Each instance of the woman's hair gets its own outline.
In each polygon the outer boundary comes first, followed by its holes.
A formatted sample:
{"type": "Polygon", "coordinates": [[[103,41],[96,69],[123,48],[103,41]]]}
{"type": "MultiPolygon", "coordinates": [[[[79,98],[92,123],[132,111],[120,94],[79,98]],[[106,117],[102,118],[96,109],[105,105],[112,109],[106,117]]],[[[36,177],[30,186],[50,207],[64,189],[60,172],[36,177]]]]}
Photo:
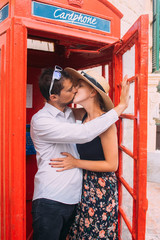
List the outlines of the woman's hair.
{"type": "MultiPolygon", "coordinates": [[[[43,70],[41,76],[40,74],[39,82],[39,86],[41,93],[46,100],[48,101],[50,99],[49,90],[51,82],[54,69],[50,68],[43,70]]],[[[64,70],[61,72],[61,76],[60,80],[54,80],[54,84],[52,88],[51,93],[52,94],[60,95],[60,93],[63,88],[63,83],[64,79],[70,79],[72,82],[72,79],[70,75],[66,72],[64,70]]]]}
{"type": "Polygon", "coordinates": [[[97,99],[99,103],[99,105],[102,111],[107,112],[107,109],[101,96],[97,91],[97,96],[96,94],[97,98],[97,99]]]}

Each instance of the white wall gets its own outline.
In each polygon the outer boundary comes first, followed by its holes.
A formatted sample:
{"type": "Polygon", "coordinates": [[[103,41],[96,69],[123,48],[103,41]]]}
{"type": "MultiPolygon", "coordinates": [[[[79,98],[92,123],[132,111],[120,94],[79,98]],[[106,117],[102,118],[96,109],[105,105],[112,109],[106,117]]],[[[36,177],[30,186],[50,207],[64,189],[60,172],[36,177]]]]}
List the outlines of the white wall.
{"type": "Polygon", "coordinates": [[[121,32],[121,36],[123,36],[125,33],[130,27],[137,19],[140,15],[148,13],[148,6],[150,1],[148,0],[136,0],[132,1],[124,0],[109,0],[109,2],[113,4],[116,8],[120,10],[120,12],[124,15],[121,22],[122,24],[121,32]]]}

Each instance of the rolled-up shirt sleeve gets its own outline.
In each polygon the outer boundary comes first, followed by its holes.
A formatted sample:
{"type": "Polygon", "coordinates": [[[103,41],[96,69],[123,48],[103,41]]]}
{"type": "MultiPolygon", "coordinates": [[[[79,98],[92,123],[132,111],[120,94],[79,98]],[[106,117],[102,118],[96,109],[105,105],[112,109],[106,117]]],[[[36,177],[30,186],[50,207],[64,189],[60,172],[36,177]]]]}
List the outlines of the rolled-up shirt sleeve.
{"type": "Polygon", "coordinates": [[[79,143],[79,144],[91,141],[92,140],[106,130],[114,123],[118,120],[118,116],[115,110],[113,109],[108,112],[97,118],[93,119],[93,120],[83,124],[60,122],[56,119],[53,122],[52,119],[48,118],[42,116],[37,119],[32,118],[31,125],[31,134],[33,140],[34,138],[34,141],[39,140],[50,143],[79,143]]]}

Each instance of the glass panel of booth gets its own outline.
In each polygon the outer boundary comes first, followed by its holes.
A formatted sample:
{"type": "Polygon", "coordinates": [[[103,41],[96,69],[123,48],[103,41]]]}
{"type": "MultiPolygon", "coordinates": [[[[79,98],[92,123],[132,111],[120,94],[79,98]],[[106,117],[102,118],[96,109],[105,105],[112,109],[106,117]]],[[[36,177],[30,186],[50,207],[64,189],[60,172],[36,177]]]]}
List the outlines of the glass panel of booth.
{"type": "Polygon", "coordinates": [[[132,240],[132,237],[130,231],[129,232],[128,228],[125,223],[122,217],[121,216],[122,228],[122,232],[121,239],[126,240],[132,240]]]}
{"type": "MultiPolygon", "coordinates": [[[[130,187],[133,188],[134,176],[134,159],[129,154],[133,155],[134,143],[134,120],[129,117],[125,116],[125,114],[133,116],[135,115],[135,95],[136,87],[135,80],[136,82],[135,69],[135,45],[134,45],[126,51],[122,56],[122,67],[123,77],[127,74],[128,78],[132,78],[133,80],[130,84],[130,91],[129,96],[130,96],[128,108],[123,112],[124,116],[121,121],[122,127],[122,137],[121,146],[124,146],[125,150],[129,152],[128,154],[123,151],[122,152],[122,176],[123,178],[130,187]]],[[[132,228],[133,208],[133,198],[126,188],[122,185],[122,201],[121,206],[124,212],[126,218],[129,222],[130,228],[132,228]]],[[[130,233],[129,229],[121,215],[122,228],[122,232],[121,239],[125,239],[129,240],[132,239],[131,233],[130,233]]]]}
{"type": "Polygon", "coordinates": [[[107,63],[105,66],[105,77],[108,83],[109,79],[109,65],[107,63]]]}
{"type": "MultiPolygon", "coordinates": [[[[133,153],[133,149],[134,129],[134,121],[131,119],[123,118],[122,121],[122,140],[121,144],[131,152],[133,153]]],[[[123,78],[127,73],[128,78],[133,78],[135,75],[135,45],[133,45],[130,49],[125,52],[122,57],[122,64],[123,78]]],[[[129,95],[130,97],[129,101],[129,105],[127,109],[125,110],[123,114],[128,114],[135,115],[135,90],[136,92],[135,85],[135,78],[134,80],[130,85],[130,91],[129,95]]],[[[123,154],[123,172],[125,175],[127,171],[126,171],[128,167],[129,167],[130,171],[129,170],[130,173],[133,172],[133,162],[131,161],[126,161],[129,157],[123,154]],[[128,165],[128,164],[132,164],[132,166],[129,166],[128,165]]],[[[133,186],[133,182],[132,180],[132,184],[133,186]]]]}
{"type": "MultiPolygon", "coordinates": [[[[101,66],[91,67],[84,70],[85,72],[90,70],[94,70],[95,71],[99,74],[101,75],[102,73],[102,66],[100,65],[101,66]]],[[[82,70],[79,70],[80,74],[82,70]]]]}
{"type": "Polygon", "coordinates": [[[41,51],[54,52],[54,42],[52,41],[45,41],[39,40],[28,38],[27,41],[27,49],[29,49],[41,51]]]}
{"type": "MultiPolygon", "coordinates": [[[[123,77],[127,74],[129,79],[130,78],[134,76],[135,76],[135,45],[133,45],[129,50],[124,53],[122,57],[123,73],[123,77]]],[[[129,104],[128,108],[123,112],[126,114],[130,114],[134,115],[135,110],[134,106],[135,96],[135,82],[133,81],[130,85],[130,97],[129,104]]]]}
{"type": "Polygon", "coordinates": [[[133,135],[134,129],[134,121],[130,119],[122,119],[122,143],[120,143],[133,153],[133,143],[134,133],[133,135]]]}
{"type": "MultiPolygon", "coordinates": [[[[91,69],[95,71],[100,75],[102,75],[102,65],[99,65],[99,66],[88,68],[83,71],[87,71],[91,69]]],[[[109,72],[107,71],[109,71],[108,64],[107,64],[103,67],[105,67],[105,78],[108,83],[109,72]]],[[[81,72],[81,70],[78,71],[81,72]]]]}
{"type": "Polygon", "coordinates": [[[131,188],[133,188],[133,180],[134,164],[134,159],[124,152],[122,152],[122,161],[123,159],[122,168],[122,176],[127,183],[128,183],[131,188]]]}
{"type": "MultiPolygon", "coordinates": [[[[132,227],[132,223],[133,211],[133,199],[129,192],[128,192],[124,186],[122,186],[122,201],[121,206],[123,210],[126,215],[127,219],[129,222],[131,227],[132,227]]],[[[122,229],[126,228],[123,225],[122,224],[122,229]]],[[[125,239],[129,239],[127,238],[122,238],[125,239]]]]}
{"type": "Polygon", "coordinates": [[[0,10],[0,24],[2,22],[8,17],[9,13],[9,4],[6,5],[2,8],[0,10]]]}
{"type": "Polygon", "coordinates": [[[135,75],[135,46],[134,44],[131,48],[124,53],[122,58],[123,64],[123,75],[125,76],[127,74],[129,78],[135,75]]]}

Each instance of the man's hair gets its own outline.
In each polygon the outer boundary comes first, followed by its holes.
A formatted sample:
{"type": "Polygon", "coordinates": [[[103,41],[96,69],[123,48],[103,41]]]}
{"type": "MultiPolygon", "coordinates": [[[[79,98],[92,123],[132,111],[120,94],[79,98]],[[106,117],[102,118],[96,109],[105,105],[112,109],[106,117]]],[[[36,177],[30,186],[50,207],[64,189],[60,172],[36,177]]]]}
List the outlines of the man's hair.
{"type": "MultiPolygon", "coordinates": [[[[48,69],[43,69],[43,70],[40,76],[39,81],[39,86],[41,93],[46,100],[48,101],[50,98],[49,91],[51,82],[54,69],[50,68],[46,68],[48,69]]],[[[54,80],[54,84],[52,88],[51,93],[52,94],[60,95],[61,90],[64,88],[63,83],[64,79],[70,79],[72,82],[72,79],[70,75],[65,71],[64,70],[61,72],[61,76],[60,80],[54,80]]]]}

